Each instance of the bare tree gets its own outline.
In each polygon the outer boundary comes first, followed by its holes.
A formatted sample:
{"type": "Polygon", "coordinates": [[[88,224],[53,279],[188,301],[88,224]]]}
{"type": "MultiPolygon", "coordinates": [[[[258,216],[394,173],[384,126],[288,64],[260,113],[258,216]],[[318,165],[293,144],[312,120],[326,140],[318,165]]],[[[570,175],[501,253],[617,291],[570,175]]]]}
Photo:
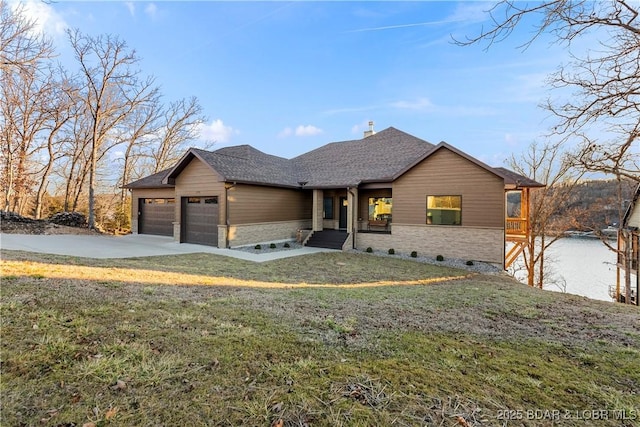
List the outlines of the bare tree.
{"type": "Polygon", "coordinates": [[[573,227],[574,223],[572,216],[568,215],[559,215],[570,198],[573,188],[584,174],[572,168],[568,156],[562,150],[560,144],[550,144],[540,145],[532,142],[527,151],[518,156],[512,155],[508,166],[515,171],[547,186],[532,192],[530,201],[529,218],[530,229],[524,252],[524,263],[527,274],[527,283],[531,286],[542,288],[548,283],[546,276],[549,270],[545,264],[547,249],[560,238],[564,237],[566,231],[573,227]]]}
{"type": "Polygon", "coordinates": [[[155,96],[154,80],[150,77],[143,81],[139,77],[140,72],[134,68],[140,60],[134,51],[128,49],[126,43],[118,38],[110,35],[94,37],[84,35],[77,30],[68,32],[69,39],[80,67],[80,73],[84,81],[83,99],[88,120],[89,151],[88,156],[89,166],[88,223],[90,228],[95,228],[95,195],[98,160],[117,144],[116,133],[117,129],[133,111],[148,102],[150,97],[155,96]]]}
{"type": "Polygon", "coordinates": [[[124,222],[128,224],[130,211],[127,207],[127,190],[123,187],[131,181],[135,169],[139,167],[140,160],[144,159],[146,150],[158,131],[160,114],[159,110],[161,107],[158,94],[156,89],[156,94],[150,97],[149,102],[143,108],[139,108],[130,115],[122,127],[122,132],[119,138],[123,147],[122,162],[122,167],[118,184],[120,188],[120,196],[118,206],[119,215],[118,228],[120,229],[124,222]]]}
{"type": "Polygon", "coordinates": [[[183,99],[171,103],[164,111],[161,125],[158,131],[159,140],[149,147],[149,155],[152,160],[152,173],[156,173],[169,167],[175,164],[187,147],[184,146],[186,142],[198,138],[199,134],[198,126],[205,122],[206,118],[202,113],[202,109],[196,97],[192,97],[188,99],[183,99]]]}
{"type": "Polygon", "coordinates": [[[34,183],[32,175],[33,157],[42,147],[38,143],[37,139],[44,127],[48,106],[46,101],[52,89],[52,82],[50,74],[43,72],[46,66],[45,61],[52,57],[54,52],[51,41],[42,35],[35,32],[36,22],[26,18],[20,5],[13,11],[7,1],[0,0],[0,95],[0,139],[2,162],[0,180],[2,187],[4,209],[13,210],[23,213],[27,204],[27,197],[34,183]]]}
{"type": "Polygon", "coordinates": [[[41,64],[33,64],[33,66],[4,71],[0,83],[0,92],[2,96],[0,107],[4,129],[2,142],[4,162],[3,168],[5,188],[3,192],[5,209],[23,213],[34,182],[33,157],[43,148],[39,137],[46,128],[46,124],[50,110],[50,102],[55,83],[52,74],[45,71],[41,64]]]}
{"type": "Polygon", "coordinates": [[[88,119],[82,112],[83,108],[78,97],[78,101],[75,105],[76,111],[69,127],[66,131],[67,136],[62,142],[64,145],[62,149],[64,155],[60,165],[57,170],[60,177],[64,179],[65,183],[65,190],[63,207],[64,211],[77,211],[78,202],[84,183],[88,175],[88,167],[89,163],[87,153],[90,141],[88,119]]]}
{"type": "Polygon", "coordinates": [[[61,150],[62,144],[64,126],[77,115],[76,104],[77,106],[77,87],[72,80],[67,75],[66,71],[60,67],[50,71],[53,75],[60,76],[52,86],[48,103],[49,107],[47,114],[45,144],[46,154],[42,157],[43,165],[39,173],[39,182],[35,200],[34,214],[35,218],[41,218],[42,214],[43,202],[44,195],[49,183],[49,178],[53,170],[56,163],[64,154],[61,150]]]}
{"type": "Polygon", "coordinates": [[[24,69],[35,65],[44,59],[53,57],[54,53],[53,45],[50,39],[41,34],[35,34],[36,22],[25,17],[23,5],[18,5],[16,10],[12,10],[8,1],[0,0],[0,71],[4,72],[19,69],[24,69]]]}
{"type": "Polygon", "coordinates": [[[456,42],[461,45],[488,42],[488,47],[509,37],[517,27],[524,25],[525,18],[538,19],[532,35],[521,47],[525,48],[545,33],[551,35],[554,42],[566,46],[570,60],[548,78],[552,88],[560,89],[557,93],[572,92],[568,99],[549,99],[544,106],[558,119],[551,133],[580,144],[573,156],[574,163],[585,170],[608,173],[640,181],[640,152],[637,148],[640,132],[640,2],[625,0],[545,0],[540,2],[522,3],[511,0],[501,0],[487,11],[492,23],[487,29],[483,28],[478,35],[456,42]],[[595,34],[599,36],[597,46],[586,52],[578,52],[573,48],[577,40],[595,34]]]}

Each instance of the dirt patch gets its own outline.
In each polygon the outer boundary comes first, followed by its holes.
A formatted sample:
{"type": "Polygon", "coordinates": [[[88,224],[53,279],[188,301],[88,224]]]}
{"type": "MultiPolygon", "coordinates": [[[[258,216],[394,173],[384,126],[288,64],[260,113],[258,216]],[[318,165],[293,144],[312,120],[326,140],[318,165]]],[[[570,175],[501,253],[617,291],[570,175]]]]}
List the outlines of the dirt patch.
{"type": "Polygon", "coordinates": [[[87,235],[102,234],[100,231],[94,230],[88,228],[82,214],[76,213],[62,213],[48,219],[42,219],[38,220],[22,216],[12,212],[0,211],[0,232],[10,234],[49,235],[71,234],[74,235],[87,235]]]}

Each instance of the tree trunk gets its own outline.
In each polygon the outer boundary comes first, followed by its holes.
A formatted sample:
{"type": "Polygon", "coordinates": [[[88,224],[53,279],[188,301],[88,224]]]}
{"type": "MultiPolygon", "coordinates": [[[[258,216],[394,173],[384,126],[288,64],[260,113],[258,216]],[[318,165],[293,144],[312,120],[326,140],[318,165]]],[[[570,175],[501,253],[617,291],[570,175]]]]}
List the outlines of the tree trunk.
{"type": "MultiPolygon", "coordinates": [[[[623,257],[624,259],[624,267],[625,273],[624,277],[625,293],[625,304],[632,304],[631,297],[631,279],[632,257],[632,233],[628,230],[623,230],[625,244],[623,257]]],[[[636,294],[636,298],[638,297],[636,294]]]]}
{"type": "Polygon", "coordinates": [[[538,287],[543,290],[544,276],[544,272],[545,250],[545,236],[543,233],[540,237],[541,241],[541,246],[539,254],[539,262],[538,287]]]}
{"type": "Polygon", "coordinates": [[[528,286],[533,287],[535,283],[535,235],[531,234],[529,238],[530,239],[528,243],[527,247],[529,254],[529,260],[526,265],[527,271],[527,282],[528,286]]]}

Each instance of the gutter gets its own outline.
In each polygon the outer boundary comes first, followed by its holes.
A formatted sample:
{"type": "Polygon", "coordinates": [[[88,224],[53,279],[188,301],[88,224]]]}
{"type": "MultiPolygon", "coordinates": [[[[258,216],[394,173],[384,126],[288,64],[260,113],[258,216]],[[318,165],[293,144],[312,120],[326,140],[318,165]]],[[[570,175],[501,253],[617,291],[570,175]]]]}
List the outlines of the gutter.
{"type": "Polygon", "coordinates": [[[238,183],[234,181],[230,186],[226,182],[224,186],[225,192],[225,224],[227,228],[225,234],[225,248],[230,248],[229,239],[229,230],[230,226],[229,211],[229,203],[228,190],[233,189],[238,183]]]}
{"type": "MultiPolygon", "coordinates": [[[[353,212],[353,206],[349,206],[350,211],[351,209],[352,215],[352,249],[356,249],[357,222],[357,212],[353,212]]],[[[347,186],[347,192],[352,195],[352,200],[356,200],[356,195],[351,189],[351,187],[347,186]]]]}

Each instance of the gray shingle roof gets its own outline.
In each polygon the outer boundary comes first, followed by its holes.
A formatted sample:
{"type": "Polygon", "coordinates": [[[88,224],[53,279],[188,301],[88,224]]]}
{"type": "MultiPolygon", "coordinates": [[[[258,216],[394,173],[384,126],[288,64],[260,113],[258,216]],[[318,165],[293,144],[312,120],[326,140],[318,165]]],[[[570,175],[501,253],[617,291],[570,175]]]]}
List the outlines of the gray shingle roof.
{"type": "Polygon", "coordinates": [[[288,159],[264,153],[248,145],[226,147],[212,152],[193,148],[169,171],[163,171],[129,184],[126,188],[148,188],[171,187],[170,183],[177,177],[193,158],[198,158],[213,169],[225,181],[289,187],[300,187],[300,183],[304,182],[306,188],[323,188],[356,186],[362,183],[373,182],[391,182],[417,163],[439,149],[445,147],[471,160],[504,179],[506,184],[534,187],[543,185],[504,168],[492,168],[444,143],[436,145],[391,127],[363,139],[330,143],[292,159],[288,159]]]}
{"type": "Polygon", "coordinates": [[[171,169],[166,169],[159,172],[142,178],[138,180],[132,182],[124,186],[124,188],[136,188],[140,189],[145,188],[171,188],[175,185],[167,184],[163,184],[163,180],[171,169]]]}
{"type": "Polygon", "coordinates": [[[213,152],[197,149],[190,150],[208,164],[227,181],[235,181],[271,185],[299,187],[296,170],[291,160],[264,153],[248,145],[221,148],[213,152]]]}
{"type": "Polygon", "coordinates": [[[545,185],[517,173],[508,169],[502,167],[492,168],[505,178],[505,184],[509,185],[514,185],[518,187],[545,187],[545,185]]]}
{"type": "Polygon", "coordinates": [[[329,187],[354,186],[362,182],[390,181],[401,171],[418,158],[423,156],[434,148],[433,144],[391,127],[363,139],[331,143],[292,159],[297,169],[305,176],[304,181],[308,181],[307,187],[329,187]]]}

